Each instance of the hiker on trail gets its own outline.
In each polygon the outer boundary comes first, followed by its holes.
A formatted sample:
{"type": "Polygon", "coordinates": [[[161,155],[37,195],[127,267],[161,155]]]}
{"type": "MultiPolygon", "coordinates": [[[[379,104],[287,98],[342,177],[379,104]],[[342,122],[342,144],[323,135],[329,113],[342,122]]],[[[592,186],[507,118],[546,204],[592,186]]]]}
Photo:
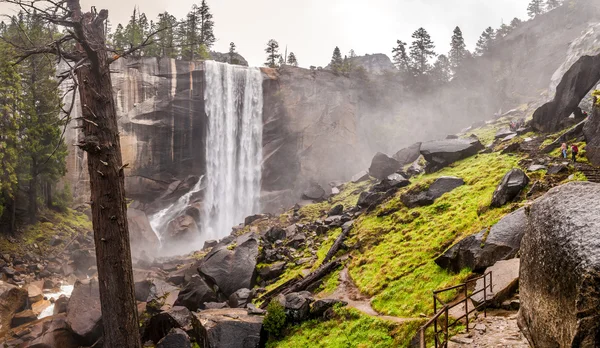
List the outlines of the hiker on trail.
{"type": "Polygon", "coordinates": [[[564,159],[565,158],[566,160],[567,156],[567,145],[566,143],[562,143],[561,148],[561,153],[564,159]]]}
{"type": "Polygon", "coordinates": [[[572,158],[573,162],[576,162],[576,158],[578,154],[579,150],[576,144],[572,144],[571,149],[572,154],[572,158]]]}

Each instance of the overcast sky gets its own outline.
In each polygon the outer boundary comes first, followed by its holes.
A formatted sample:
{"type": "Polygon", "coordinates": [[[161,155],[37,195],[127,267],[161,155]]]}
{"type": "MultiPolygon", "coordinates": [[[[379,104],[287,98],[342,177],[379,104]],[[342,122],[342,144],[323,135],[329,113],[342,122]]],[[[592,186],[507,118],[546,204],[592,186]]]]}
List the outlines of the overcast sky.
{"type": "MultiPolygon", "coordinates": [[[[301,66],[324,66],[328,64],[335,46],[339,46],[344,55],[352,48],[359,56],[368,53],[384,53],[391,57],[391,50],[398,38],[410,43],[412,33],[421,26],[428,30],[434,40],[438,54],[448,52],[453,28],[458,24],[463,31],[468,47],[472,49],[482,31],[489,26],[498,28],[502,22],[509,23],[513,17],[526,18],[527,0],[207,0],[214,16],[217,41],[213,49],[217,51],[226,52],[231,41],[235,42],[239,52],[254,66],[263,65],[265,58],[264,49],[268,40],[272,38],[278,41],[282,52],[288,47],[288,52],[294,52],[301,66]]],[[[109,9],[109,17],[113,26],[127,21],[135,4],[151,19],[165,10],[182,19],[194,3],[200,3],[200,0],[82,0],[84,9],[93,4],[109,9]]],[[[12,13],[4,4],[0,4],[0,12],[6,14],[12,13]]]]}

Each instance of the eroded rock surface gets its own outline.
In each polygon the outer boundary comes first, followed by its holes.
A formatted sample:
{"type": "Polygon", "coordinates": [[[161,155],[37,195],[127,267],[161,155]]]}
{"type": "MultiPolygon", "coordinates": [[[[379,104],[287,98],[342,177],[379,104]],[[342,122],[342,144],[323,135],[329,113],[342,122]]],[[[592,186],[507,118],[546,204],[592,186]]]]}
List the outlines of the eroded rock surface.
{"type": "Polygon", "coordinates": [[[567,184],[550,190],[547,194],[533,203],[528,216],[528,226],[522,241],[521,251],[520,292],[521,308],[519,314],[519,325],[532,345],[538,347],[595,347],[600,345],[600,254],[600,219],[600,202],[598,198],[600,194],[600,185],[580,182],[567,184]]]}

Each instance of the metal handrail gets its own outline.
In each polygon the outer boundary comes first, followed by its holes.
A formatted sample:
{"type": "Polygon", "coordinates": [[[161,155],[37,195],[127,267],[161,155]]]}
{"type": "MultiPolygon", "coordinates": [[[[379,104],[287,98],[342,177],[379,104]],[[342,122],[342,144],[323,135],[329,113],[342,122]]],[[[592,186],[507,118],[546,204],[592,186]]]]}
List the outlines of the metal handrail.
{"type": "Polygon", "coordinates": [[[468,280],[464,283],[443,289],[433,291],[433,302],[434,316],[425,324],[421,328],[419,333],[420,339],[420,348],[426,348],[426,330],[432,326],[434,330],[433,334],[436,348],[441,347],[447,347],[448,343],[448,332],[449,328],[453,327],[464,318],[466,322],[466,331],[469,332],[469,314],[477,311],[482,308],[484,309],[484,317],[487,317],[487,313],[488,287],[491,294],[493,289],[492,282],[492,272],[490,271],[481,276],[468,280]],[[446,303],[439,298],[438,294],[459,289],[464,290],[464,299],[451,304],[446,303]],[[451,322],[449,319],[449,310],[458,306],[464,302],[465,307],[465,314],[451,322]],[[469,310],[469,301],[475,295],[483,292],[483,300],[481,304],[469,310]],[[483,289],[474,292],[470,294],[468,292],[469,285],[481,279],[483,279],[484,285],[483,289]],[[438,330],[438,323],[440,319],[445,313],[444,322],[440,323],[440,330],[438,330]],[[438,312],[437,308],[438,302],[443,306],[438,312]],[[489,285],[487,281],[489,275],[489,285]],[[443,339],[439,339],[442,334],[443,339]]]}

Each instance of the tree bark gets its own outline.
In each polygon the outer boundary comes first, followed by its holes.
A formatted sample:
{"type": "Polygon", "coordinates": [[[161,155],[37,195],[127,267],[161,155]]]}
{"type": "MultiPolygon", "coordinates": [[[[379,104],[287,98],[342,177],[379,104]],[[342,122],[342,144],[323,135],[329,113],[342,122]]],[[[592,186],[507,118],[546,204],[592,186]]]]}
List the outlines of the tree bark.
{"type": "Polygon", "coordinates": [[[119,347],[136,348],[141,347],[137,309],[134,294],[134,286],[126,207],[122,158],[112,86],[108,55],[105,42],[104,25],[108,12],[103,9],[97,16],[90,13],[81,14],[79,0],[67,0],[75,22],[82,24],[74,29],[80,40],[80,51],[87,56],[89,63],[80,67],[76,72],[82,110],[84,140],[78,145],[86,151],[91,190],[91,205],[98,273],[103,326],[104,330],[104,347],[119,347]]]}

